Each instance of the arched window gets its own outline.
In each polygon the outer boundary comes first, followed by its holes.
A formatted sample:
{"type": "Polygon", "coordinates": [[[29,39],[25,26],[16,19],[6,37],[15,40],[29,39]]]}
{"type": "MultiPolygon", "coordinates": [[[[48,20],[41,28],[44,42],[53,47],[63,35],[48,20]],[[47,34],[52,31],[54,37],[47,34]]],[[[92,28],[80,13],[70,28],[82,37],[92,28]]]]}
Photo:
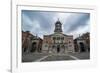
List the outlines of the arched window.
{"type": "Polygon", "coordinates": [[[57,40],[60,40],[60,37],[57,37],[57,40]]]}

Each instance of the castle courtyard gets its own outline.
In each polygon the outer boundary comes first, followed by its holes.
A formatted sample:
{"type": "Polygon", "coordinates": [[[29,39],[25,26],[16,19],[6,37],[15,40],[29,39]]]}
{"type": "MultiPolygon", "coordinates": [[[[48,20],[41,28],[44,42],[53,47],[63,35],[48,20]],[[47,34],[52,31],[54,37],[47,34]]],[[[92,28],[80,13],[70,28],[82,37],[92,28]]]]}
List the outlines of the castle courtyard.
{"type": "Polygon", "coordinates": [[[27,53],[23,55],[22,60],[24,62],[41,62],[48,61],[46,62],[51,61],[62,61],[67,60],[65,61],[72,60],[70,61],[75,60],[88,60],[90,57],[90,53],[88,52],[84,52],[82,53],[75,53],[61,54],[47,54],[39,53],[41,54],[37,53],[33,53],[27,54],[27,53]]]}
{"type": "Polygon", "coordinates": [[[22,17],[23,22],[22,27],[22,46],[22,62],[34,62],[57,61],[66,61],[83,60],[90,60],[90,33],[89,28],[84,29],[86,24],[88,28],[90,26],[88,25],[89,19],[89,13],[83,14],[85,13],[78,13],[63,13],[65,15],[67,14],[71,14],[67,17],[69,17],[72,19],[68,19],[66,18],[62,19],[62,16],[58,17],[54,16],[54,14],[62,14],[62,13],[50,12],[35,12],[38,14],[34,14],[34,11],[26,11],[24,11],[23,9],[22,14],[27,14],[27,12],[29,13],[29,20],[33,22],[30,25],[29,22],[25,24],[23,23],[26,21],[23,16],[23,19],[22,17]],[[51,14],[51,18],[49,19],[43,19],[46,15],[51,14]],[[37,16],[41,14],[43,14],[43,16],[37,16]],[[75,15],[75,17],[74,19],[72,15],[75,15]],[[76,17],[79,17],[77,21],[76,18],[76,17]],[[31,16],[30,13],[34,16],[30,17],[31,16]],[[54,18],[56,19],[52,20],[50,20],[54,18]],[[36,15],[36,18],[33,17],[36,15]],[[84,24],[84,28],[83,30],[83,26],[84,24]],[[81,16],[78,16],[79,14],[81,16]],[[84,22],[83,20],[84,18],[84,22]],[[29,26],[31,27],[28,27],[29,26]]]}

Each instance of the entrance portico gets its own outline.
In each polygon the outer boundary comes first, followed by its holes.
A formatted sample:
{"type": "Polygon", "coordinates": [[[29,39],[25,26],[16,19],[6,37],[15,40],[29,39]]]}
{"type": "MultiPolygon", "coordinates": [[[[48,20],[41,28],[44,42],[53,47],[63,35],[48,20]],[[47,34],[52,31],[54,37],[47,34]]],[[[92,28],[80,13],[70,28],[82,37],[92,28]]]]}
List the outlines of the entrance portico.
{"type": "Polygon", "coordinates": [[[58,18],[58,20],[55,24],[55,26],[54,33],[49,35],[44,35],[43,44],[42,49],[43,53],[51,53],[56,54],[61,53],[61,54],[69,52],[74,52],[74,48],[73,37],[74,36],[70,35],[63,34],[62,25],[62,24],[59,20],[58,18]]]}
{"type": "Polygon", "coordinates": [[[65,53],[65,46],[60,44],[56,44],[52,46],[51,52],[54,53],[65,53]]]}

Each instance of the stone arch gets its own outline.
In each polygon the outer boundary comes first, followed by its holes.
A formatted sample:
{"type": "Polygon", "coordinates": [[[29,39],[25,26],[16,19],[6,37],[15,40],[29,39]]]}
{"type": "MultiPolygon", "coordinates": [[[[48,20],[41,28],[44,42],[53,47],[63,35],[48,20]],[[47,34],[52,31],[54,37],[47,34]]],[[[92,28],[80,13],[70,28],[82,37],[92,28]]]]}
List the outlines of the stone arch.
{"type": "Polygon", "coordinates": [[[82,42],[79,43],[80,47],[80,52],[86,52],[85,46],[86,45],[82,42]]]}
{"type": "Polygon", "coordinates": [[[35,52],[36,51],[36,47],[37,43],[35,42],[32,43],[32,47],[30,51],[31,52],[35,52]]]}
{"type": "Polygon", "coordinates": [[[58,54],[61,50],[60,49],[60,45],[57,45],[57,52],[58,54]]]}

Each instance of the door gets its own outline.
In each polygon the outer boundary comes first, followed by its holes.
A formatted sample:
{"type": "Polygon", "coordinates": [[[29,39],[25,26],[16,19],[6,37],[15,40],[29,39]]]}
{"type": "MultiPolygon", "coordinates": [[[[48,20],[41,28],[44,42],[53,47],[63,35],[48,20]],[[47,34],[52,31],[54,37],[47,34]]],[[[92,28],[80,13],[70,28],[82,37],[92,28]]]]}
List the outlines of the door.
{"type": "Polygon", "coordinates": [[[85,46],[83,42],[80,42],[80,50],[81,52],[85,52],[86,50],[85,51],[85,46]]]}
{"type": "Polygon", "coordinates": [[[61,52],[60,51],[60,45],[58,45],[57,48],[57,53],[61,52]]]}
{"type": "Polygon", "coordinates": [[[33,42],[32,44],[32,48],[31,48],[30,52],[35,52],[36,50],[36,42],[33,42]]]}

